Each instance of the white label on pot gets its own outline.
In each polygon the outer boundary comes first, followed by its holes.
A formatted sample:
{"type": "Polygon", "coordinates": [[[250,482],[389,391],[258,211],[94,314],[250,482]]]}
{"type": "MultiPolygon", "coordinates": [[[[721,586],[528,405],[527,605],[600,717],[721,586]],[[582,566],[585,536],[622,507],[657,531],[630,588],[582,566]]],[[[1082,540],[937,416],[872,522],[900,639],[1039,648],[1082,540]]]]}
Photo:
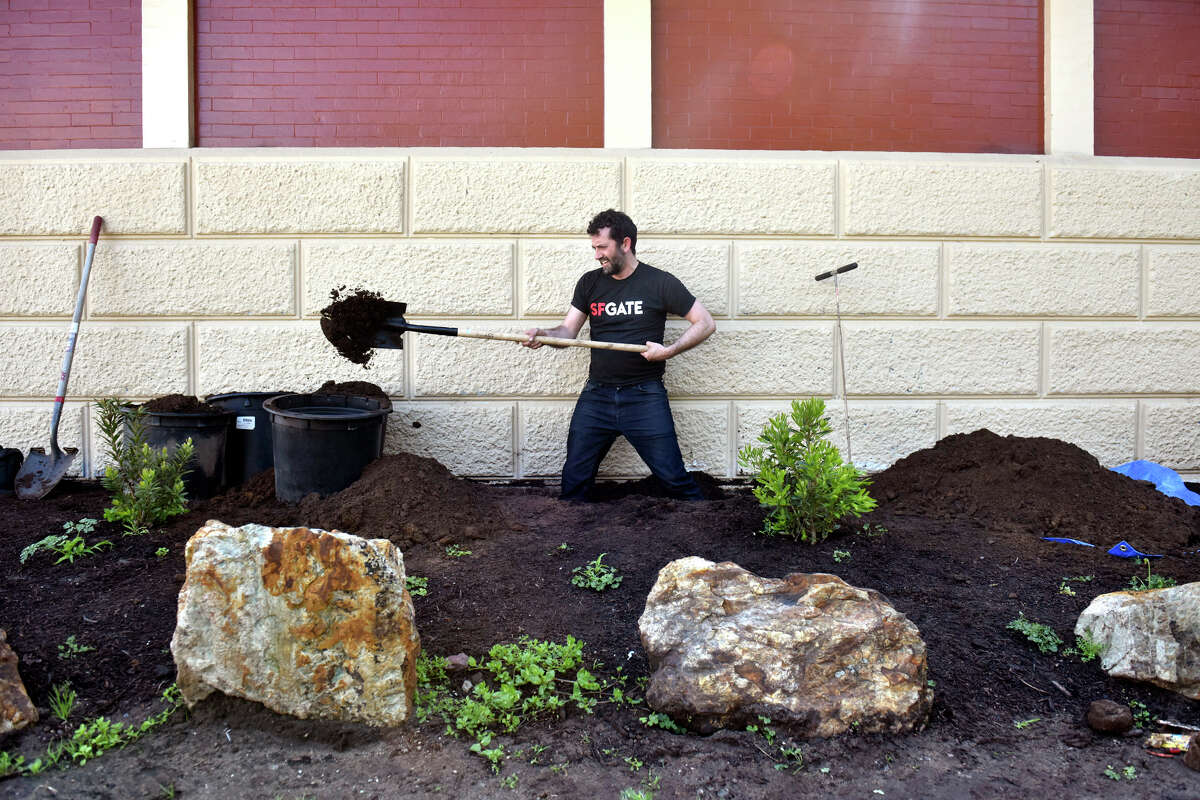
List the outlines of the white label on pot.
{"type": "Polygon", "coordinates": [[[241,430],[254,430],[256,419],[254,416],[238,416],[236,419],[236,429],[241,430]]]}

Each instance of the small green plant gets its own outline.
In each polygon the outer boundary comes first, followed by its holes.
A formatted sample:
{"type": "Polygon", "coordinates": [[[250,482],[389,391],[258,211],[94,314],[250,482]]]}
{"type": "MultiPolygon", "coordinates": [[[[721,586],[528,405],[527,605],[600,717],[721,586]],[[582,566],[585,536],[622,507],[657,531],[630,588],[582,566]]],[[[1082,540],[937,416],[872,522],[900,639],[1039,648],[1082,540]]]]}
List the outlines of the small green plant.
{"type": "Polygon", "coordinates": [[[851,559],[851,551],[845,550],[835,549],[832,554],[833,560],[838,563],[842,563],[851,559]]]}
{"type": "Polygon", "coordinates": [[[1075,590],[1071,588],[1065,579],[1059,584],[1058,593],[1067,596],[1073,597],[1077,594],[1075,590]]]}
{"type": "Polygon", "coordinates": [[[411,596],[428,596],[428,579],[420,576],[406,576],[406,587],[411,596]]]}
{"type": "Polygon", "coordinates": [[[183,480],[194,453],[192,439],[187,439],[171,452],[169,448],[154,450],[146,441],[145,411],[140,407],[133,407],[116,398],[106,398],[97,401],[97,422],[104,445],[113,464],[107,468],[101,482],[105,489],[113,493],[111,506],[104,511],[105,520],[122,522],[126,535],[147,533],[149,526],[186,512],[186,495],[183,480]]]}
{"type": "Polygon", "coordinates": [[[676,734],[685,734],[686,730],[675,722],[672,718],[665,714],[658,712],[652,712],[645,716],[639,717],[640,722],[648,727],[658,727],[676,734]]]}
{"type": "Polygon", "coordinates": [[[1132,713],[1135,725],[1140,728],[1146,729],[1153,723],[1154,719],[1145,703],[1135,699],[1127,701],[1132,713]]]}
{"type": "Polygon", "coordinates": [[[451,543],[445,547],[445,554],[452,558],[458,558],[471,555],[472,551],[461,548],[457,544],[451,543]]]}
{"type": "Polygon", "coordinates": [[[614,567],[601,563],[606,553],[601,553],[597,558],[583,566],[574,568],[571,583],[577,587],[590,589],[599,592],[618,587],[622,581],[622,577],[614,567]]]}
{"type": "Polygon", "coordinates": [[[747,725],[746,730],[750,732],[760,732],[770,746],[774,746],[777,733],[774,729],[768,727],[771,722],[770,718],[762,715],[758,715],[758,719],[761,725],[747,725]]]}
{"type": "Polygon", "coordinates": [[[573,550],[574,548],[566,542],[562,542],[556,547],[551,550],[546,554],[551,555],[560,555],[565,554],[573,550]]]}
{"type": "Polygon", "coordinates": [[[63,660],[68,660],[89,652],[93,652],[97,648],[78,643],[74,634],[72,634],[62,643],[57,646],[59,658],[63,660]]]}
{"type": "Polygon", "coordinates": [[[862,515],[875,508],[877,503],[867,492],[868,479],[853,465],[844,463],[836,446],[825,438],[833,431],[825,413],[824,402],[817,397],[802,401],[793,400],[790,415],[782,413],[769,419],[758,439],[765,447],[747,446],[738,453],[738,463],[753,475],[756,483],[754,495],[764,507],[770,509],[761,532],[767,535],[791,536],[811,544],[824,540],[844,517],[862,515]]]}
{"type": "Polygon", "coordinates": [[[1114,781],[1119,781],[1123,779],[1130,781],[1134,780],[1138,777],[1136,768],[1132,765],[1128,765],[1122,768],[1119,772],[1110,764],[1106,768],[1103,773],[1104,776],[1109,778],[1114,781]]]}
{"type": "Polygon", "coordinates": [[[1103,643],[1095,641],[1091,636],[1089,632],[1085,631],[1082,635],[1077,636],[1074,647],[1066,648],[1062,651],[1066,655],[1078,655],[1081,661],[1085,663],[1089,662],[1102,656],[1104,652],[1105,647],[1103,643]]]}
{"type": "Polygon", "coordinates": [[[69,683],[63,683],[54,686],[49,697],[49,705],[54,716],[60,720],[66,722],[75,704],[77,697],[76,692],[70,687],[69,683]]]}
{"type": "Polygon", "coordinates": [[[780,747],[778,752],[782,760],[774,765],[775,769],[780,771],[790,769],[795,773],[803,769],[805,764],[804,757],[800,747],[797,745],[789,747],[780,747]]]}
{"type": "Polygon", "coordinates": [[[519,776],[516,772],[513,772],[498,781],[502,787],[511,790],[515,790],[518,784],[519,776]]]}
{"type": "Polygon", "coordinates": [[[1129,591],[1139,592],[1167,588],[1176,586],[1176,579],[1152,573],[1151,568],[1151,562],[1149,558],[1135,560],[1136,562],[1145,565],[1147,574],[1144,580],[1138,575],[1131,577],[1129,584],[1129,591]]]}
{"type": "Polygon", "coordinates": [[[1006,628],[1023,634],[1032,643],[1036,645],[1043,654],[1057,654],[1063,642],[1059,636],[1046,624],[1032,621],[1024,617],[1023,613],[1019,613],[1019,618],[1008,623],[1006,628]]]}
{"type": "Polygon", "coordinates": [[[1014,721],[1014,727],[1019,730],[1023,730],[1042,720],[1039,716],[1032,718],[1020,721],[1014,721]]]}
{"type": "Polygon", "coordinates": [[[629,766],[632,772],[637,772],[644,766],[644,762],[634,756],[628,756],[623,759],[625,763],[629,766]]]}
{"type": "Polygon", "coordinates": [[[94,532],[97,520],[88,518],[84,518],[76,522],[67,522],[63,524],[65,534],[50,535],[24,548],[19,557],[20,563],[24,564],[31,557],[42,551],[47,551],[58,555],[55,565],[65,561],[72,563],[77,558],[97,553],[105,546],[112,547],[112,542],[104,540],[89,546],[83,537],[94,532]]]}
{"type": "Polygon", "coordinates": [[[887,528],[881,525],[864,522],[858,533],[869,538],[877,538],[881,537],[888,532],[887,528]]]}
{"type": "Polygon", "coordinates": [[[161,558],[159,559],[166,557],[170,552],[169,548],[165,547],[158,547],[155,552],[156,557],[161,558]]]}
{"type": "Polygon", "coordinates": [[[618,797],[618,800],[653,800],[654,793],[648,789],[631,787],[623,788],[618,797]]]}

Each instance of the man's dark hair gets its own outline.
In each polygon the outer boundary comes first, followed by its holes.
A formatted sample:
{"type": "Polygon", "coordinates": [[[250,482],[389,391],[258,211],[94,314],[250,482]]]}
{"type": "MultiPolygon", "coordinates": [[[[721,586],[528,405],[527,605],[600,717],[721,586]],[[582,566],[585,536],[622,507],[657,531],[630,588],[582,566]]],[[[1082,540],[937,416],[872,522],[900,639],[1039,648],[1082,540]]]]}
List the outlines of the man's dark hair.
{"type": "Polygon", "coordinates": [[[619,244],[627,237],[631,240],[631,252],[636,253],[637,227],[631,218],[625,213],[613,209],[609,209],[599,213],[592,219],[587,228],[588,235],[595,235],[605,228],[609,229],[610,237],[619,244]]]}

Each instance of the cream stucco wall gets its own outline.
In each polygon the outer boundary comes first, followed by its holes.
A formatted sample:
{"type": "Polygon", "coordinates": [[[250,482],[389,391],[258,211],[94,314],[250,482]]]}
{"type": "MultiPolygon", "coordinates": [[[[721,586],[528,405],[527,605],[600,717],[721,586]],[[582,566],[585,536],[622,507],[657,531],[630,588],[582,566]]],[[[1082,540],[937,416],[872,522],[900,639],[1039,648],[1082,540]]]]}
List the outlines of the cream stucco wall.
{"type": "MultiPolygon", "coordinates": [[[[814,283],[814,274],[855,259],[861,266],[841,281],[845,376],[855,461],[876,470],[951,433],[976,429],[1073,440],[1109,465],[1135,458],[1155,459],[1193,477],[1200,474],[1200,163],[1191,160],[1029,156],[595,150],[204,150],[0,153],[0,447],[46,445],[53,394],[92,215],[104,216],[61,436],[64,445],[83,447],[82,468],[91,472],[101,459],[87,399],[110,394],[142,399],[162,394],[313,389],[327,379],[374,381],[395,399],[386,447],[434,456],[460,474],[502,477],[554,475],[561,466],[567,422],[589,358],[583,349],[529,351],[509,343],[410,335],[405,351],[382,351],[367,372],[337,357],[315,322],[334,285],[366,286],[410,304],[409,321],[514,331],[560,322],[576,277],[593,266],[583,229],[593,213],[610,206],[626,209],[640,225],[639,256],[680,276],[717,316],[718,331],[708,343],[669,362],[667,379],[687,465],[720,476],[736,474],[736,450],[752,440],[768,415],[809,394],[828,398],[839,444],[845,434],[832,282],[814,283]]],[[[640,475],[644,468],[623,442],[605,461],[608,475],[640,475]]]]}

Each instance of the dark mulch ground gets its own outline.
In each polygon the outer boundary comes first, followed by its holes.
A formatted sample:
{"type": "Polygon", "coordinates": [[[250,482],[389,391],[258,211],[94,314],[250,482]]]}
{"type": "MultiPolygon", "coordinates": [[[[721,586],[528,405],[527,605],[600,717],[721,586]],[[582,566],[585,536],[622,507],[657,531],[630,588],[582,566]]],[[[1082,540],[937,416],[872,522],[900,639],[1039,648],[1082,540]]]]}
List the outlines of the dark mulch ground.
{"type": "Polygon", "coordinates": [[[243,701],[215,696],[134,746],[65,772],[0,781],[0,797],[152,798],[173,790],[178,797],[305,797],[616,798],[623,788],[651,786],[663,798],[905,797],[1200,797],[1200,774],[1143,750],[1140,739],[1091,736],[1080,723],[1088,702],[1102,697],[1144,703],[1155,716],[1200,726],[1198,704],[1163,690],[1107,678],[1097,667],[1066,656],[1045,656],[1004,626],[1021,612],[1069,637],[1078,614],[1096,594],[1122,589],[1139,567],[1104,552],[1122,539],[1147,552],[1168,553],[1153,569],[1183,582],[1197,579],[1200,514],[1149,486],[1107,471],[1079,449],[1054,440],[1001,437],[983,431],[945,439],[875,477],[880,508],[864,520],[878,536],[845,529],[816,547],[755,536],[763,514],[747,491],[704,482],[712,499],[690,504],[654,496],[651,482],[602,489],[603,502],[576,506],[559,502],[548,487],[486,485],[457,480],[436,462],[407,455],[386,457],[338,496],[288,505],[275,502],[269,473],[208,502],[149,536],[123,539],[116,525],[103,523],[97,532],[115,543],[113,551],[56,567],[44,555],[18,565],[21,548],[83,516],[100,517],[107,498],[95,485],[66,482],[40,503],[0,498],[1,623],[20,658],[21,674],[44,719],[35,729],[0,739],[0,749],[32,755],[69,728],[51,721],[46,704],[51,686],[69,680],[80,697],[71,725],[97,715],[139,721],[157,708],[155,698],[175,677],[169,650],[186,540],[206,519],[346,529],[367,537],[389,538],[403,549],[409,574],[428,577],[429,596],[414,599],[424,649],[435,654],[476,653],[524,634],[561,641],[569,634],[585,641],[589,654],[636,677],[648,674],[636,623],[659,568],[672,559],[692,555],[732,561],[765,576],[829,571],[856,585],[877,589],[916,623],[927,643],[936,700],[928,728],[909,736],[851,736],[802,743],[807,766],[799,772],[777,770],[760,736],[745,731],[680,737],[640,725],[636,711],[605,706],[595,714],[531,725],[504,739],[511,757],[501,775],[518,775],[512,791],[436,724],[387,730],[285,718],[243,701]],[[601,554],[625,576],[620,589],[599,595],[570,586],[571,569],[601,554]],[[96,650],[65,660],[57,648],[70,636],[96,650]],[[1137,780],[1113,782],[1103,772],[1135,766],[1137,780]],[[1047,535],[1084,539],[1097,548],[1044,542],[1047,535]],[[1070,584],[1076,596],[1059,593],[1064,578],[1087,575],[1094,579],[1070,584]],[[472,554],[452,559],[445,551],[452,542],[472,554]]]}

